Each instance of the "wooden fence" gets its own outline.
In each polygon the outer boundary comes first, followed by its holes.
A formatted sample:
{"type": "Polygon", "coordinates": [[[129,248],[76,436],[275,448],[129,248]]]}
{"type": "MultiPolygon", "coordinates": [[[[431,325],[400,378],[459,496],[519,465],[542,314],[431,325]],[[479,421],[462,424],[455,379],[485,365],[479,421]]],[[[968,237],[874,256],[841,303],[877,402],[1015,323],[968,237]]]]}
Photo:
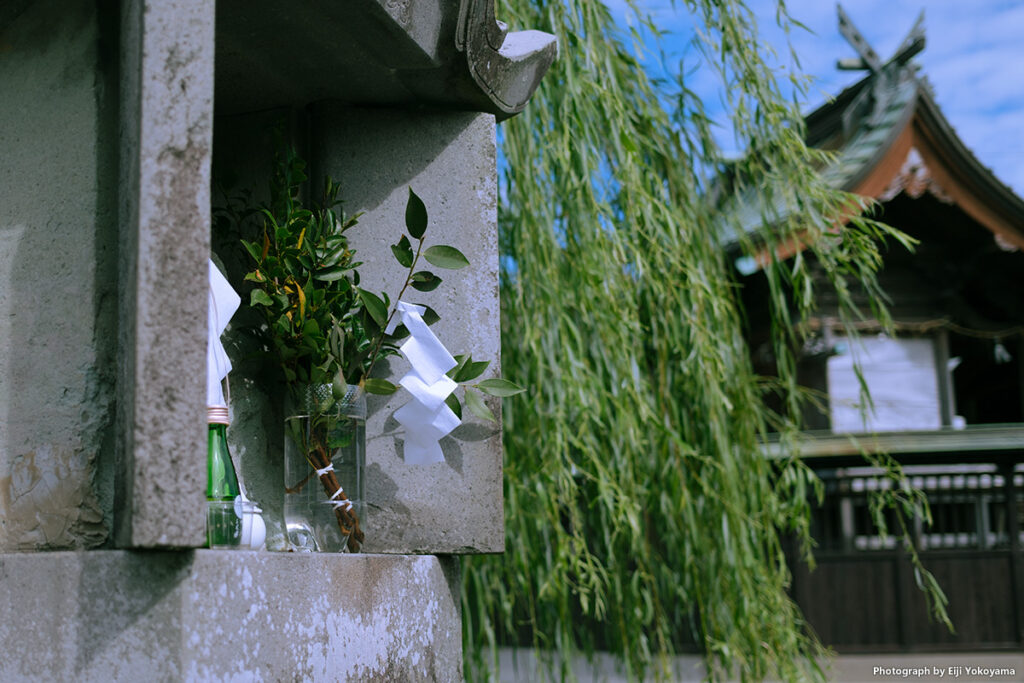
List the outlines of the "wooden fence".
{"type": "Polygon", "coordinates": [[[1024,503],[1021,493],[1024,471],[1013,462],[972,463],[906,467],[912,483],[927,492],[934,522],[929,526],[921,519],[910,519],[913,540],[927,569],[935,576],[948,598],[948,612],[956,630],[953,634],[931,617],[912,564],[894,536],[881,533],[870,512],[870,497],[890,485],[881,473],[864,467],[820,471],[826,483],[826,499],[814,519],[817,568],[811,571],[801,562],[791,562],[793,573],[792,595],[823,642],[840,652],[950,651],[1020,649],[1024,646],[1024,581],[1022,560],[1024,503]]]}

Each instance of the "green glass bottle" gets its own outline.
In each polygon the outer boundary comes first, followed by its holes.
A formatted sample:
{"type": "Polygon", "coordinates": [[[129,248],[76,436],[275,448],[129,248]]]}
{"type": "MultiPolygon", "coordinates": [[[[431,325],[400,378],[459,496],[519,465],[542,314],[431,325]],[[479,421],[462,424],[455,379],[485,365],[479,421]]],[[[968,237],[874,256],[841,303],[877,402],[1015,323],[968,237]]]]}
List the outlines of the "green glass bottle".
{"type": "Polygon", "coordinates": [[[237,546],[241,543],[242,521],[235,509],[235,501],[241,492],[228,447],[226,432],[227,427],[230,423],[227,406],[208,406],[208,453],[207,468],[208,548],[237,546]]]}

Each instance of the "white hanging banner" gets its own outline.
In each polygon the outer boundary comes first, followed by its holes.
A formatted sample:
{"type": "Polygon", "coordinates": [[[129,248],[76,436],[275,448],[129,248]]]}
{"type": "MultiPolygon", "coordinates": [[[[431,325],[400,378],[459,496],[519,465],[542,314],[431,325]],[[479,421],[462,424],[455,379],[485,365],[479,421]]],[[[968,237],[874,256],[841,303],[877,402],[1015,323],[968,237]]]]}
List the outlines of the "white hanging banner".
{"type": "Polygon", "coordinates": [[[410,337],[399,349],[413,368],[398,382],[414,399],[395,412],[395,419],[405,427],[404,457],[407,464],[431,464],[445,461],[438,441],[457,427],[461,421],[443,401],[455,390],[457,384],[445,374],[458,364],[422,319],[426,308],[400,301],[396,306],[397,316],[393,317],[386,331],[390,335],[400,321],[410,333],[410,337]]]}
{"type": "Polygon", "coordinates": [[[241,299],[215,265],[212,260],[209,260],[208,332],[207,369],[207,405],[226,406],[221,381],[231,371],[231,364],[220,338],[227,326],[230,319],[240,306],[241,299]]]}

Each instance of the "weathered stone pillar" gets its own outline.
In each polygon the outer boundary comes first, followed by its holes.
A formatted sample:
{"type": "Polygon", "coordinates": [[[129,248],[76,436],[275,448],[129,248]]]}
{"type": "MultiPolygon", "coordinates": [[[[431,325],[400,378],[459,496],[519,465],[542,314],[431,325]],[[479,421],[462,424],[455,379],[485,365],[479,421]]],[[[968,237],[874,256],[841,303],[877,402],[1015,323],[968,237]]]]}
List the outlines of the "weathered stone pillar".
{"type": "Polygon", "coordinates": [[[201,546],[205,538],[205,370],[210,184],[213,114],[214,0],[123,0],[121,9],[120,266],[120,307],[115,538],[122,547],[201,546]]]}
{"type": "Polygon", "coordinates": [[[111,428],[115,391],[117,272],[117,12],[101,13],[94,3],[40,0],[0,3],[0,179],[0,552],[96,547],[108,540],[112,514],[113,462],[111,428]]]}

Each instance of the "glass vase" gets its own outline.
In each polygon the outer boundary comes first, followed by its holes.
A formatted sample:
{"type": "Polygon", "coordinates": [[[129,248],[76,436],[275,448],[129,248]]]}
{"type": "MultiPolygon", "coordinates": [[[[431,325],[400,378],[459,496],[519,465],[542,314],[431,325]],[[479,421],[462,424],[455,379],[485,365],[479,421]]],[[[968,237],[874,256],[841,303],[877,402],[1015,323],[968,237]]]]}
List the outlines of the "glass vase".
{"type": "Polygon", "coordinates": [[[365,393],[355,384],[334,388],[330,385],[315,385],[293,392],[285,416],[284,473],[285,479],[284,514],[290,550],[301,552],[333,552],[358,551],[361,540],[360,522],[364,518],[363,473],[365,462],[365,434],[366,404],[365,393]]]}

